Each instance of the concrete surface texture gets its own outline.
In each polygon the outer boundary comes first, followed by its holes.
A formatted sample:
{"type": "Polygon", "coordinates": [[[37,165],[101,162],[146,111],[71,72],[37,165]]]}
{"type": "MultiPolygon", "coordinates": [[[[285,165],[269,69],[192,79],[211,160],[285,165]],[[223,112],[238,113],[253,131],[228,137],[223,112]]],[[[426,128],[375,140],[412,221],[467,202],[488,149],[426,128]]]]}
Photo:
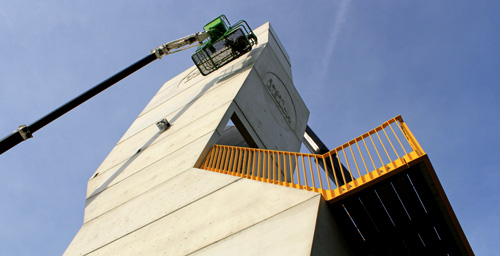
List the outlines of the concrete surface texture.
{"type": "Polygon", "coordinates": [[[205,78],[193,67],[175,77],[166,83],[141,113],[89,180],[83,225],[67,249],[64,255],[239,255],[308,255],[319,250],[312,247],[324,247],[324,239],[336,234],[335,228],[317,228],[318,221],[330,223],[327,207],[320,194],[240,178],[198,169],[213,144],[219,142],[227,124],[231,119],[248,144],[262,148],[299,151],[309,112],[293,85],[289,58],[269,23],[265,24],[254,31],[258,36],[259,43],[252,51],[205,78]],[[173,126],[161,133],[155,124],[166,117],[173,126]]]}

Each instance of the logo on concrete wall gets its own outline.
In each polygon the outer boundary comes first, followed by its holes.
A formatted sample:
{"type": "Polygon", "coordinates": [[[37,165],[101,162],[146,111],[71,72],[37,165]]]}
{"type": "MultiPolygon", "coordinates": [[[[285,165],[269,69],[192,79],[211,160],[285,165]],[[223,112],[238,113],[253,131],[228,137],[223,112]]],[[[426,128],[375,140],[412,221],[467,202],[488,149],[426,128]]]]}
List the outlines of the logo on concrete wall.
{"type": "Polygon", "coordinates": [[[177,86],[180,87],[185,84],[187,83],[201,74],[199,70],[196,68],[195,68],[187,74],[179,83],[177,86]]]}
{"type": "MultiPolygon", "coordinates": [[[[237,72],[242,67],[236,67],[235,69],[236,64],[229,66],[220,72],[220,73],[216,78],[216,82],[217,82],[226,78],[229,77],[237,72]]],[[[178,84],[177,87],[179,87],[183,86],[188,83],[192,84],[195,78],[196,78],[201,74],[199,70],[195,68],[187,74],[178,84]]],[[[196,82],[204,78],[202,75],[196,82]]]]}
{"type": "Polygon", "coordinates": [[[264,86],[271,95],[275,103],[280,111],[282,115],[289,125],[293,128],[296,122],[296,115],[295,110],[291,96],[286,87],[280,78],[273,73],[269,72],[265,74],[263,82],[265,86],[264,86]]]}

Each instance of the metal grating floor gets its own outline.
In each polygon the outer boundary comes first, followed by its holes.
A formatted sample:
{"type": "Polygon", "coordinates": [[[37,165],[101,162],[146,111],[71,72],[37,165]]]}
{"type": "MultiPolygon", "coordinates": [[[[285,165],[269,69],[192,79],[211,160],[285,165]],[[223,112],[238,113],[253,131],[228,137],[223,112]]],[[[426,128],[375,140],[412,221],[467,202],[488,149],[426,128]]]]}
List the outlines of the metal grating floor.
{"type": "Polygon", "coordinates": [[[474,255],[444,193],[426,155],[422,161],[393,175],[382,181],[330,204],[331,211],[340,224],[342,230],[357,255],[474,255]]]}

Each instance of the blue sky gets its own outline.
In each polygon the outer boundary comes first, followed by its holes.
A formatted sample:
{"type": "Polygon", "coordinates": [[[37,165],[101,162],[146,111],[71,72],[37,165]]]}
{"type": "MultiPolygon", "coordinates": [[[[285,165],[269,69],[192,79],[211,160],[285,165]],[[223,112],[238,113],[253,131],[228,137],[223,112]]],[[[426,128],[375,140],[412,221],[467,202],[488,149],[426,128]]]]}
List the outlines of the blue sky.
{"type": "MultiPolygon", "coordinates": [[[[329,147],[335,147],[371,129],[400,113],[429,156],[476,255],[494,255],[500,248],[496,239],[500,225],[500,200],[496,194],[500,178],[498,167],[499,144],[500,74],[500,3],[496,1],[295,1],[212,1],[208,4],[195,1],[48,1],[4,1],[0,10],[0,136],[5,136],[22,124],[30,124],[69,100],[148,54],[150,50],[165,42],[202,30],[203,25],[220,14],[226,14],[230,21],[245,19],[254,28],[270,21],[291,58],[294,82],[311,112],[309,124],[329,147]]],[[[87,181],[132,122],[163,83],[192,65],[189,53],[183,52],[156,61],[68,114],[35,133],[34,137],[0,156],[0,248],[7,255],[61,255],[82,224],[87,181]]]]}

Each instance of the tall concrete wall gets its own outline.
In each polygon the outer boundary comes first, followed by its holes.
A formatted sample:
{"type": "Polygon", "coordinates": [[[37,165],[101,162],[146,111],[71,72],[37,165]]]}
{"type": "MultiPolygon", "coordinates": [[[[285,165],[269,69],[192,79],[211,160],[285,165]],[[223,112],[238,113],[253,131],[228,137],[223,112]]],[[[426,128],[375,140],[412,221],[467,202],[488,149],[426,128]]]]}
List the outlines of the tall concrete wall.
{"type": "Polygon", "coordinates": [[[67,249],[64,255],[184,255],[188,254],[239,255],[306,255],[311,254],[322,197],[316,193],[278,186],[197,169],[213,144],[217,142],[231,116],[247,139],[260,148],[299,151],[309,112],[293,85],[289,58],[269,24],[265,24],[254,31],[258,35],[259,45],[246,55],[208,76],[204,77],[193,67],[167,82],[146,107],[89,180],[83,225],[67,249]],[[173,124],[167,131],[160,133],[155,123],[165,117],[173,124]]]}

